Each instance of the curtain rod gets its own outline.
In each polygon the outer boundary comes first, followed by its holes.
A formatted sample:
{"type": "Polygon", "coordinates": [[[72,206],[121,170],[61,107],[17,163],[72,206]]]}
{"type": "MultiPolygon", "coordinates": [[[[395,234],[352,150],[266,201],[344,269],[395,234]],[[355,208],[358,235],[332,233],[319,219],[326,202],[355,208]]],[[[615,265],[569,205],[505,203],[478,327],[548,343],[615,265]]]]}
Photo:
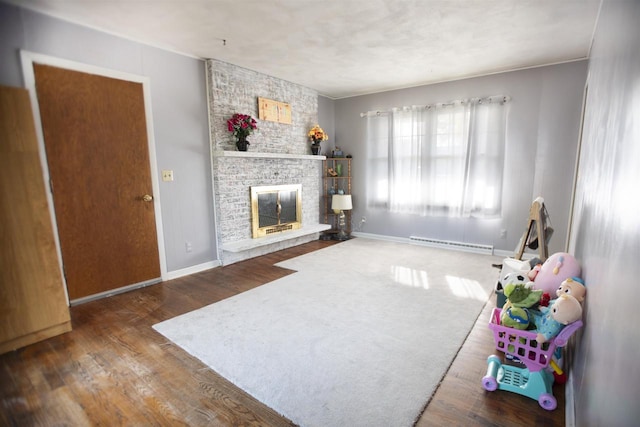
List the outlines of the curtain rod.
{"type": "Polygon", "coordinates": [[[501,95],[495,95],[497,96],[492,96],[480,98],[471,98],[460,100],[456,100],[442,103],[438,103],[422,105],[417,105],[397,107],[386,110],[368,111],[369,112],[360,113],[360,117],[380,116],[380,115],[399,110],[422,109],[441,108],[456,105],[460,105],[468,103],[476,103],[480,104],[487,103],[496,103],[503,104],[508,102],[511,100],[511,96],[501,95]]]}

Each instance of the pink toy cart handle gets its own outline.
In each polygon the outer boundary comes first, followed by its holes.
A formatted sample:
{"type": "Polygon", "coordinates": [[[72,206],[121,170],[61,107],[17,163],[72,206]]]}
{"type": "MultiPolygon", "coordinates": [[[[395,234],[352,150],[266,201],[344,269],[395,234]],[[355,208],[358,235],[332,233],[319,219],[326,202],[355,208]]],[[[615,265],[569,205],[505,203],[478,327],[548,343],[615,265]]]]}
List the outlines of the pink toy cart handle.
{"type": "Polygon", "coordinates": [[[537,343],[537,333],[533,331],[520,330],[504,326],[500,324],[500,320],[501,308],[494,308],[492,314],[489,328],[493,331],[495,343],[498,350],[519,358],[532,372],[537,372],[548,365],[556,348],[565,346],[570,338],[583,324],[580,320],[572,323],[563,328],[559,334],[548,342],[542,343],[537,343]]]}
{"type": "Polygon", "coordinates": [[[580,319],[564,327],[560,332],[554,339],[556,347],[564,347],[568,342],[571,336],[579,329],[583,326],[583,323],[580,319]]]}

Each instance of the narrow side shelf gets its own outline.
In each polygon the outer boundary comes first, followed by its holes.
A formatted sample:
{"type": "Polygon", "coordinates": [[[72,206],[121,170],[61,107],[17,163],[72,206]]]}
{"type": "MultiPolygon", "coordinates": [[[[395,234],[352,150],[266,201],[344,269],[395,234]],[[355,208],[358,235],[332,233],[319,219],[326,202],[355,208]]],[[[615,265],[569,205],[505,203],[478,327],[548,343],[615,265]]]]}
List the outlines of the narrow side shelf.
{"type": "MultiPolygon", "coordinates": [[[[333,194],[342,194],[351,195],[351,178],[352,174],[351,165],[352,158],[336,157],[334,158],[326,158],[323,162],[323,211],[320,218],[324,218],[324,223],[331,225],[331,231],[337,231],[338,227],[338,216],[331,209],[331,202],[333,194]]],[[[346,230],[347,234],[351,234],[351,223],[352,211],[345,211],[346,230]]]]}

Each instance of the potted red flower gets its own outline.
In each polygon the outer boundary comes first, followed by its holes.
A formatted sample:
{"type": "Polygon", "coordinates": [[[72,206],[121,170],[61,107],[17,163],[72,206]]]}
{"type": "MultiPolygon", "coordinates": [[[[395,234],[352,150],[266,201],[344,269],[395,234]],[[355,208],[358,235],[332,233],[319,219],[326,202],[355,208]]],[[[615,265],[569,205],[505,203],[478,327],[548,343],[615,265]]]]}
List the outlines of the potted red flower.
{"type": "Polygon", "coordinates": [[[247,137],[255,130],[257,130],[257,121],[248,115],[237,113],[235,113],[231,118],[227,120],[227,127],[229,132],[232,132],[237,139],[236,146],[239,151],[247,151],[247,146],[251,144],[247,141],[247,137]]]}

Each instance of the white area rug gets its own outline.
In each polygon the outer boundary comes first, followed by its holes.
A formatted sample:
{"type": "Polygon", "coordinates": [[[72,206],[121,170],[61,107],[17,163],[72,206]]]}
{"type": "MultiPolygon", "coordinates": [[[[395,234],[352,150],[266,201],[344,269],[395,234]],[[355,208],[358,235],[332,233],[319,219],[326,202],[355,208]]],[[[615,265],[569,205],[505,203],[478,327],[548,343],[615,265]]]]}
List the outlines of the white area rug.
{"type": "Polygon", "coordinates": [[[417,419],[450,365],[490,295],[499,272],[490,265],[499,259],[489,256],[436,249],[415,245],[358,238],[280,263],[282,267],[298,270],[294,274],[200,309],[154,325],[155,329],[220,374],[259,400],[299,425],[311,427],[350,426],[411,426],[417,419]]]}

